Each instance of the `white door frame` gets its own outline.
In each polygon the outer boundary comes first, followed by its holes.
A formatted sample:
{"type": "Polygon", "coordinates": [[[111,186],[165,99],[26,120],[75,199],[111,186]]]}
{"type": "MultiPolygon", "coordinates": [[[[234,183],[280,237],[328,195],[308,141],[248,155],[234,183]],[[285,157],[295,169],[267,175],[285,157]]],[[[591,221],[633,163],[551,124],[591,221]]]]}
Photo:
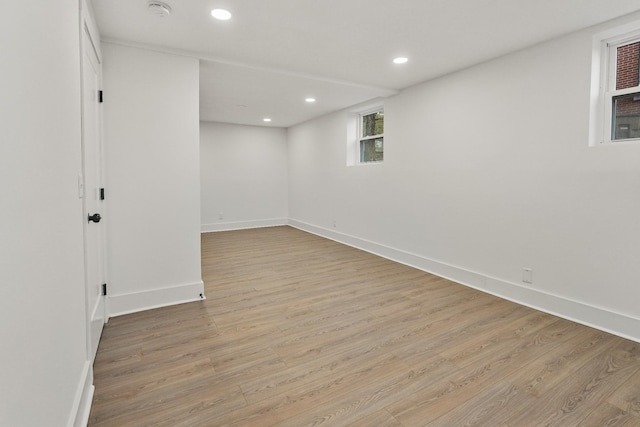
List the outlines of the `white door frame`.
{"type": "Polygon", "coordinates": [[[99,33],[88,9],[88,2],[82,0],[80,22],[82,89],[82,168],[83,175],[80,179],[81,189],[79,189],[83,202],[85,278],[85,297],[87,324],[87,359],[93,364],[103,327],[107,320],[106,298],[102,293],[102,284],[106,282],[106,259],[104,223],[105,201],[100,199],[99,189],[103,187],[104,177],[102,138],[102,111],[98,98],[98,91],[101,86],[101,70],[102,64],[99,43],[99,33]],[[88,216],[98,212],[102,217],[99,223],[88,221],[88,216]],[[93,81],[90,85],[87,79],[93,77],[93,81]],[[87,72],[88,68],[94,71],[87,72]]]}

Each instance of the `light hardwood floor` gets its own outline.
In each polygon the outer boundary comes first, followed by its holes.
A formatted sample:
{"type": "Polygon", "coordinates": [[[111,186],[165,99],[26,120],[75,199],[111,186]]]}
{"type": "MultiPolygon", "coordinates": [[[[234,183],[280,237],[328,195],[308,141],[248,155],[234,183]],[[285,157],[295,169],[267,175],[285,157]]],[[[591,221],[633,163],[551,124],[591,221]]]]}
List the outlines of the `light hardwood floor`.
{"type": "Polygon", "coordinates": [[[481,425],[486,426],[640,426],[640,344],[496,298],[449,281],[289,227],[268,228],[206,234],[202,235],[202,264],[207,300],[113,318],[106,325],[95,363],[95,393],[89,426],[96,426],[425,426],[481,425]]]}

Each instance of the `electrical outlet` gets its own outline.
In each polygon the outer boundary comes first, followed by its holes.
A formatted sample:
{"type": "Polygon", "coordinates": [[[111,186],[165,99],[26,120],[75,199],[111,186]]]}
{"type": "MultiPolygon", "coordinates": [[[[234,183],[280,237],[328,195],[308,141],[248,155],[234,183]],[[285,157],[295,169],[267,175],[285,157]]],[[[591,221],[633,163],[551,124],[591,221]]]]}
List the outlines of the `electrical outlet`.
{"type": "Polygon", "coordinates": [[[533,270],[530,268],[523,268],[522,270],[523,274],[522,281],[525,283],[532,284],[533,282],[533,270]]]}
{"type": "Polygon", "coordinates": [[[337,228],[337,223],[336,219],[333,219],[332,223],[333,227],[333,228],[337,228]]]}
{"type": "Polygon", "coordinates": [[[221,211],[219,214],[219,220],[222,220],[224,217],[224,215],[221,211]]]}

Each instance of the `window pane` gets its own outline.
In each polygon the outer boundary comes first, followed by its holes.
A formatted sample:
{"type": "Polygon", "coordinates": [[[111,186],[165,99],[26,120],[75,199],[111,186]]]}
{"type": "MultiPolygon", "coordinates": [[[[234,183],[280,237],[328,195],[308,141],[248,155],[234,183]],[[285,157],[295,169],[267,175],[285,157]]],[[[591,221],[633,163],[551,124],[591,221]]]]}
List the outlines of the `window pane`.
{"type": "Polygon", "coordinates": [[[377,135],[382,135],[384,132],[384,112],[377,112],[362,116],[362,137],[372,136],[377,135]]]}
{"type": "Polygon", "coordinates": [[[617,47],[616,81],[616,90],[639,86],[640,68],[640,42],[630,44],[617,47]]]}
{"type": "Polygon", "coordinates": [[[640,138],[640,92],[632,94],[615,97],[613,99],[612,136],[612,140],[635,138],[640,138]]]}
{"type": "Polygon", "coordinates": [[[360,141],[360,160],[362,163],[369,162],[376,162],[383,161],[383,155],[384,151],[383,142],[383,138],[378,138],[374,139],[364,140],[360,141]]]}

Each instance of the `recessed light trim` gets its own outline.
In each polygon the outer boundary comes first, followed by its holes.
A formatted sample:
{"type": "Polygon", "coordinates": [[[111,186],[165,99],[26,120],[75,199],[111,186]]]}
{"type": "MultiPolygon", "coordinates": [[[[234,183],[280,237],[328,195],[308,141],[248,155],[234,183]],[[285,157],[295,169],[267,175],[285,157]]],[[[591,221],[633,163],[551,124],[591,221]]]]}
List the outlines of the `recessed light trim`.
{"type": "Polygon", "coordinates": [[[270,118],[263,118],[263,121],[266,122],[270,122],[273,120],[270,118]]]}
{"type": "Polygon", "coordinates": [[[231,19],[232,15],[228,10],[224,9],[213,9],[211,12],[212,17],[219,20],[227,20],[231,19]]]}
{"type": "Polygon", "coordinates": [[[408,58],[404,57],[398,57],[394,59],[393,58],[393,63],[396,64],[403,64],[408,62],[408,58]]]}
{"type": "Polygon", "coordinates": [[[305,102],[310,103],[315,103],[316,101],[316,99],[312,97],[309,97],[305,99],[305,102]]]}

